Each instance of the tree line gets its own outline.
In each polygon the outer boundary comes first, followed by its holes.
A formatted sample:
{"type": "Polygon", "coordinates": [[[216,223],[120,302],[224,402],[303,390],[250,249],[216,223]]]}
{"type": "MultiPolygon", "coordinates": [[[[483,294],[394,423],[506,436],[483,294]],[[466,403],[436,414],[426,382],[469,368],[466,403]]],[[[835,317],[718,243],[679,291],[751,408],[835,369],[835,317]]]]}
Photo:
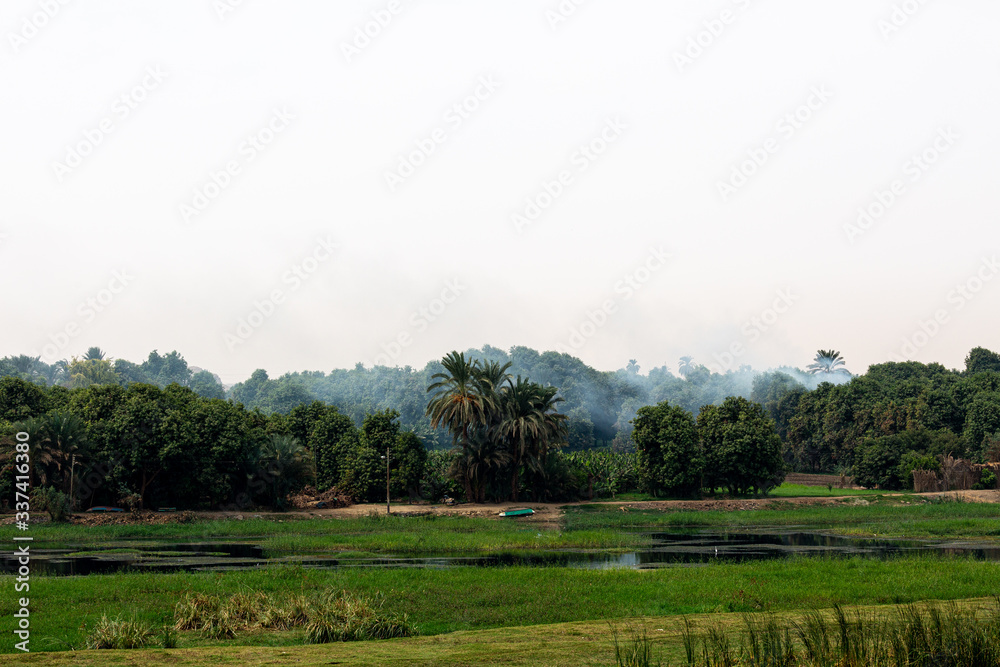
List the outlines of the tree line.
{"type": "MultiPolygon", "coordinates": [[[[774,442],[761,418],[772,421],[785,470],[844,473],[867,487],[900,488],[910,485],[913,468],[933,468],[943,454],[982,461],[1000,458],[1000,355],[980,347],[970,351],[963,370],[915,362],[876,364],[857,377],[845,371],[838,352],[822,350],[806,371],[786,368],[756,374],[746,367],[720,375],[683,356],[676,375],[664,366],[641,376],[634,360],[617,372],[599,372],[566,355],[514,347],[508,352],[489,347],[452,353],[420,370],[379,368],[293,374],[272,381],[262,369],[226,392],[212,373],[190,368],[178,353],[153,353],[141,364],[109,359],[96,347],[52,378],[36,358],[12,357],[0,360],[0,429],[8,443],[15,429],[28,431],[38,446],[31,475],[33,483],[86,492],[110,504],[127,497],[147,505],[202,507],[255,503],[281,506],[287,491],[308,483],[337,486],[360,500],[384,496],[386,449],[389,453],[391,491],[395,496],[456,497],[480,500],[573,498],[642,489],[659,494],[687,494],[703,488],[762,493],[772,481],[765,470],[724,472],[720,451],[740,452],[724,436],[732,423],[757,424],[755,446],[770,453],[774,442]],[[655,427],[661,410],[694,426],[655,427]],[[340,403],[317,397],[339,395],[340,403]]],[[[10,485],[9,461],[0,485],[10,485]]],[[[746,448],[732,461],[750,461],[746,448]]]]}
{"type": "Polygon", "coordinates": [[[15,377],[0,378],[0,432],[2,436],[0,492],[5,500],[12,496],[15,461],[13,454],[14,433],[28,433],[31,487],[52,488],[74,497],[83,508],[98,504],[123,504],[138,508],[174,507],[189,508],[247,508],[258,505],[282,508],[289,494],[308,484],[339,488],[359,500],[376,500],[385,494],[385,454],[390,456],[390,490],[398,496],[418,493],[428,452],[414,433],[401,429],[396,412],[383,410],[366,416],[360,427],[334,407],[318,402],[298,406],[288,414],[267,414],[221,398],[205,398],[175,383],[162,388],[148,384],[97,384],[84,388],[42,387],[15,377]]]}
{"type": "Polygon", "coordinates": [[[1000,355],[981,347],[970,350],[962,370],[950,370],[937,363],[891,362],[871,366],[867,372],[842,385],[822,384],[810,392],[782,373],[766,373],[756,377],[750,399],[762,404],[773,420],[784,443],[784,457],[789,467],[802,472],[835,472],[853,477],[857,483],[870,487],[897,489],[912,486],[912,469],[933,468],[943,455],[979,462],[1000,460],[1000,355]]]}

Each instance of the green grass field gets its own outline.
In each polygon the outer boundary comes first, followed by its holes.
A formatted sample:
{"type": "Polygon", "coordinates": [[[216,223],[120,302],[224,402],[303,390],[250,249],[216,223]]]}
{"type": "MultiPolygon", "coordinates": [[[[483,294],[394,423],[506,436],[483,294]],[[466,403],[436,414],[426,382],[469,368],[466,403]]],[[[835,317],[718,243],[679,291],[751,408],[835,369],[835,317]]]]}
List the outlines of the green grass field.
{"type": "MultiPolygon", "coordinates": [[[[294,567],[209,573],[133,574],[38,578],[31,585],[33,644],[36,650],[82,649],[87,631],[103,614],[133,616],[156,627],[172,623],[174,604],[187,592],[226,595],[250,591],[311,594],[328,588],[384,597],[387,610],[408,614],[423,636],[459,631],[635,617],[672,617],[687,614],[823,609],[835,605],[897,604],[929,599],[944,600],[985,597],[997,592],[1000,575],[1000,563],[933,557],[910,557],[883,561],[859,558],[794,559],[642,571],[622,569],[596,571],[566,568],[500,568],[319,570],[294,567]]],[[[238,637],[232,644],[301,646],[301,634],[272,632],[238,637]]],[[[218,643],[190,634],[182,635],[182,647],[218,643]]],[[[14,611],[13,596],[5,596],[0,613],[9,618],[14,611]]]]}
{"type": "MultiPolygon", "coordinates": [[[[346,568],[330,570],[281,565],[264,569],[160,574],[141,572],[80,577],[36,577],[31,580],[32,652],[59,652],[33,656],[13,655],[13,639],[0,646],[0,664],[205,664],[424,664],[447,665],[488,664],[614,665],[610,625],[640,619],[666,657],[676,662],[680,645],[678,630],[683,616],[729,623],[744,613],[769,612],[797,617],[810,610],[829,610],[835,605],[876,605],[878,609],[925,600],[953,600],[962,605],[1000,593],[1000,563],[926,555],[879,560],[860,558],[810,558],[670,567],[654,570],[591,570],[560,567],[417,569],[346,568]],[[407,614],[421,634],[416,638],[304,647],[302,630],[244,632],[231,639],[207,639],[192,631],[180,632],[178,650],[83,651],[87,634],[103,614],[136,619],[153,627],[172,624],[174,606],[187,592],[227,596],[249,592],[314,595],[330,589],[383,598],[387,610],[407,614]]],[[[923,536],[986,540],[1000,536],[1000,505],[925,501],[915,496],[888,497],[870,494],[823,505],[795,505],[779,499],[764,509],[728,512],[621,510],[617,504],[569,506],[559,526],[546,528],[516,522],[458,517],[402,516],[332,519],[215,521],[153,526],[103,526],[40,525],[32,527],[36,549],[66,543],[81,551],[197,540],[245,540],[263,544],[271,552],[343,551],[348,554],[489,552],[568,548],[620,550],[641,544],[640,530],[692,526],[739,530],[795,527],[799,530],[832,529],[844,534],[912,537],[923,536]]],[[[14,595],[0,597],[0,613],[9,618],[14,611],[14,595]]],[[[6,576],[0,585],[13,590],[13,577],[6,576]]],[[[4,527],[0,539],[10,540],[12,529],[4,527]]]]}
{"type": "MultiPolygon", "coordinates": [[[[47,548],[74,547],[82,551],[95,544],[122,549],[138,546],[148,547],[185,541],[240,540],[262,545],[267,553],[353,551],[396,554],[493,552],[517,550],[584,549],[621,549],[643,545],[643,538],[614,529],[595,527],[567,531],[538,528],[529,523],[454,516],[383,514],[356,518],[302,518],[198,521],[184,524],[93,526],[45,523],[32,526],[31,531],[36,543],[47,548]]],[[[10,525],[0,528],[0,541],[10,541],[16,532],[10,525]]]]}
{"type": "Polygon", "coordinates": [[[850,499],[836,503],[820,505],[794,505],[776,500],[769,508],[737,511],[678,511],[636,510],[621,512],[619,508],[600,504],[575,506],[567,510],[565,521],[567,531],[615,528],[619,530],[697,526],[739,529],[762,529],[795,526],[825,530],[845,535],[891,537],[970,538],[1000,538],[1000,504],[928,501],[918,497],[877,497],[850,499]]]}
{"type": "MultiPolygon", "coordinates": [[[[682,643],[682,618],[653,616],[629,619],[621,622],[591,621],[522,626],[513,631],[503,628],[454,632],[447,634],[372,642],[352,642],[313,646],[232,646],[214,645],[170,650],[154,649],[123,651],[81,651],[12,656],[0,654],[0,664],[35,665],[74,665],[78,667],[188,665],[216,666],[272,664],[291,664],[309,666],[344,664],[378,667],[485,665],[544,666],[563,667],[615,665],[612,627],[625,639],[632,632],[644,630],[650,638],[654,655],[664,666],[685,664],[682,643]]],[[[711,628],[719,628],[736,635],[744,624],[747,615],[734,612],[685,616],[699,633],[711,628]]],[[[848,613],[874,618],[893,618],[906,608],[893,605],[848,608],[848,613]]],[[[956,608],[963,611],[987,615],[997,602],[987,599],[975,599],[958,602],[956,608]]],[[[780,623],[789,624],[805,620],[803,612],[791,611],[774,615],[780,623]]],[[[818,612],[822,617],[833,620],[829,610],[818,612]]]]}

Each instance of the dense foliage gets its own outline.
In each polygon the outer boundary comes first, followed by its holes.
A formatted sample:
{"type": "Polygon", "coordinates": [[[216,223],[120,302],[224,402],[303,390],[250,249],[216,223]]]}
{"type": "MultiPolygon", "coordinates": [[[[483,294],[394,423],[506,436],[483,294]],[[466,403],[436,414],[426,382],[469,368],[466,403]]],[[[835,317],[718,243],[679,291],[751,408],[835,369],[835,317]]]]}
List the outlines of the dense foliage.
{"type": "Polygon", "coordinates": [[[703,461],[704,453],[699,441],[695,421],[689,412],[677,406],[670,406],[668,402],[640,408],[634,421],[635,427],[633,436],[638,452],[641,484],[645,490],[655,495],[694,495],[702,486],[703,461]]]}
{"type": "Polygon", "coordinates": [[[4,473],[0,482],[6,500],[14,477],[13,433],[23,431],[29,434],[31,464],[28,473],[32,487],[48,487],[73,496],[77,505],[118,504],[140,507],[239,508],[260,504],[281,508],[288,495],[319,476],[326,486],[337,486],[360,500],[385,498],[386,467],[384,455],[388,449],[390,486],[397,496],[419,488],[427,451],[411,432],[400,430],[397,412],[381,411],[366,417],[361,429],[331,406],[320,403],[298,406],[288,415],[247,410],[243,405],[218,398],[203,398],[190,389],[173,383],[164,389],[149,384],[97,385],[62,392],[58,387],[46,390],[18,378],[0,378],[0,393],[8,402],[0,404],[7,414],[26,418],[2,422],[4,473]]]}
{"type": "Polygon", "coordinates": [[[462,481],[466,498],[483,502],[489,495],[493,500],[508,497],[516,503],[523,482],[536,499],[545,499],[566,484],[567,471],[548,453],[564,445],[566,435],[565,416],[556,410],[557,403],[562,402],[555,387],[539,385],[519,376],[515,380],[506,372],[511,365],[467,359],[463,353],[453,352],[442,360],[443,371],[432,376],[433,382],[427,389],[434,394],[426,408],[433,427],[443,426],[452,434],[456,455],[452,462],[452,475],[462,481]]]}
{"type": "Polygon", "coordinates": [[[141,364],[106,358],[102,350],[92,347],[83,358],[49,364],[25,355],[0,359],[0,433],[6,446],[0,452],[0,493],[6,503],[13,493],[13,433],[29,432],[31,447],[30,486],[51,488],[72,495],[78,505],[122,502],[143,506],[212,507],[281,506],[288,493],[307,483],[338,487],[360,499],[384,498],[387,450],[391,493],[395,497],[490,499],[565,499],[618,494],[642,488],[652,493],[687,494],[715,486],[734,492],[761,492],[769,486],[777,448],[788,470],[846,473],[866,487],[909,488],[913,469],[933,469],[944,454],[979,462],[1000,459],[1000,355],[982,347],[971,350],[961,371],[919,362],[884,362],[855,377],[845,371],[838,351],[822,349],[807,372],[787,367],[758,374],[748,367],[717,374],[684,356],[676,375],[664,366],[642,375],[634,361],[616,372],[601,372],[568,355],[514,347],[508,352],[490,346],[451,355],[422,369],[381,367],[288,374],[273,380],[261,369],[227,391],[212,373],[190,367],[180,354],[152,352],[141,364]],[[693,450],[690,424],[696,415],[697,448],[693,450]]]}
{"type": "Polygon", "coordinates": [[[729,397],[720,406],[710,405],[704,407],[698,415],[697,425],[705,468],[703,484],[709,489],[723,488],[732,493],[766,493],[781,483],[785,472],[781,454],[781,441],[775,430],[774,422],[767,417],[762,407],[741,397],[729,397]]]}

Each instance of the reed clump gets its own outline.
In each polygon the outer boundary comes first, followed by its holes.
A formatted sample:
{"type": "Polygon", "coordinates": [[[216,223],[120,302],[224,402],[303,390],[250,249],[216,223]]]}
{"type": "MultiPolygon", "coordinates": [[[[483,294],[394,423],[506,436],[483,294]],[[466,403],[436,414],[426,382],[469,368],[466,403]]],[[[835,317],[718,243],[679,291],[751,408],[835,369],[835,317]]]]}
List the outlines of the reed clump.
{"type": "Polygon", "coordinates": [[[628,623],[625,628],[628,637],[623,637],[615,626],[611,624],[611,631],[613,639],[617,667],[661,667],[662,663],[658,660],[654,660],[653,643],[644,627],[636,627],[628,623]]]}
{"type": "Polygon", "coordinates": [[[296,595],[274,596],[258,591],[241,592],[227,598],[211,595],[189,593],[175,605],[173,629],[180,631],[198,631],[205,637],[215,639],[234,638],[240,633],[267,630],[281,631],[304,628],[306,643],[319,643],[414,636],[417,632],[406,615],[400,615],[384,610],[384,599],[354,595],[345,591],[328,590],[315,596],[296,595]]]}
{"type": "Polygon", "coordinates": [[[410,636],[416,633],[405,614],[401,616],[385,612],[383,601],[351,595],[344,591],[328,591],[310,606],[308,619],[305,625],[307,643],[324,643],[376,639],[385,639],[410,636]]]}
{"type": "Polygon", "coordinates": [[[86,643],[88,649],[136,649],[143,648],[153,645],[156,635],[151,627],[134,618],[124,619],[120,617],[112,618],[103,615],[87,636],[86,643]]]}
{"type": "Polygon", "coordinates": [[[963,609],[954,604],[913,604],[900,607],[894,615],[881,616],[872,611],[848,612],[838,606],[834,608],[833,619],[814,611],[798,622],[783,625],[774,615],[745,615],[742,628],[737,634],[715,625],[699,635],[686,619],[682,633],[687,667],[994,667],[1000,664],[1000,596],[985,610],[963,609]]]}

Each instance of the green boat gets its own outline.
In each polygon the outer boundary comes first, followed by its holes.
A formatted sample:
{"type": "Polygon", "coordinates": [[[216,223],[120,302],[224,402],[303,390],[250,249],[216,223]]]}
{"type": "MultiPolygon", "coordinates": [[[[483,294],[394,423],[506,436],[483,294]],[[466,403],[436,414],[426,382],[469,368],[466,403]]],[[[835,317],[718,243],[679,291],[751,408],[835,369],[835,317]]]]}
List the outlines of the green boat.
{"type": "Polygon", "coordinates": [[[517,509],[507,510],[499,513],[499,517],[511,517],[526,516],[534,514],[534,510],[527,508],[522,509],[517,509]]]}

